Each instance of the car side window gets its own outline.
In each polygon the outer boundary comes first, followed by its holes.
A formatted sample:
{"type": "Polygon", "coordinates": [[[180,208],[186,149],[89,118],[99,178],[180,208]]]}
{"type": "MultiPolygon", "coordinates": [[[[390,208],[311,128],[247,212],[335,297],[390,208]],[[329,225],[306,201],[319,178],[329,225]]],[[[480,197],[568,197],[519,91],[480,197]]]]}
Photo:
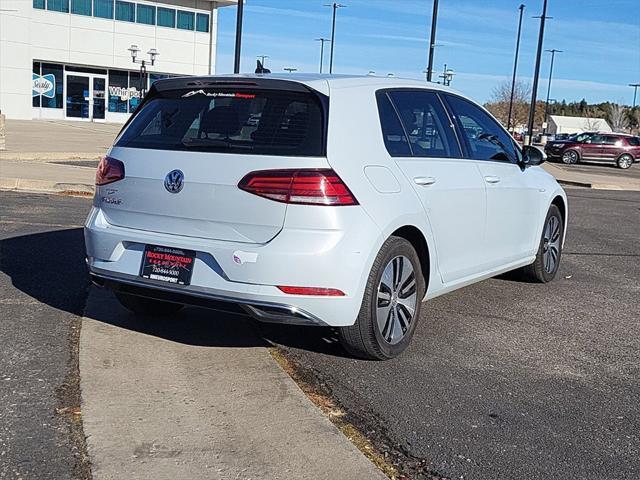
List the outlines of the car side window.
{"type": "Polygon", "coordinates": [[[408,140],[403,128],[394,108],[385,92],[377,92],[377,98],[378,108],[385,147],[390,155],[396,157],[408,157],[412,155],[408,140]]]}
{"type": "Polygon", "coordinates": [[[446,95],[447,102],[452,110],[456,120],[461,136],[467,147],[469,157],[476,160],[490,160],[517,163],[518,153],[511,136],[487,113],[470,102],[459,97],[451,95],[446,95]]]}
{"type": "Polygon", "coordinates": [[[389,96],[396,108],[405,131],[408,137],[411,149],[414,157],[457,158],[461,157],[461,153],[447,114],[438,97],[435,93],[422,90],[398,90],[389,92],[389,96]]]}
{"type": "Polygon", "coordinates": [[[620,138],[615,136],[607,136],[605,137],[604,138],[604,144],[607,145],[612,145],[621,146],[622,142],[620,138]]]}
{"type": "Polygon", "coordinates": [[[586,142],[584,143],[593,144],[603,144],[604,142],[604,136],[600,135],[593,135],[584,141],[586,142]]]}

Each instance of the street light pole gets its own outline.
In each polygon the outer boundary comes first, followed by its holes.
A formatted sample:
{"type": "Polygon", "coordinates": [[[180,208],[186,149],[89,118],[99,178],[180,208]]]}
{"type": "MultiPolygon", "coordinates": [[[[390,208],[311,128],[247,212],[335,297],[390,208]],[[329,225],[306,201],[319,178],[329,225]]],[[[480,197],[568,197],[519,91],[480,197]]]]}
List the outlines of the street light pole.
{"type": "Polygon", "coordinates": [[[337,9],[347,6],[336,2],[331,3],[333,4],[325,4],[325,6],[332,7],[333,11],[332,16],[332,26],[331,37],[330,60],[330,65],[329,74],[333,73],[333,65],[334,53],[335,37],[336,15],[337,9]]]}
{"type": "MultiPolygon", "coordinates": [[[[546,100],[545,103],[545,124],[547,121],[549,109],[549,103],[551,84],[553,71],[555,54],[563,51],[555,49],[545,50],[551,53],[551,59],[549,77],[546,100]]],[[[546,128],[543,129],[543,134],[546,134],[546,128]]]]}
{"type": "Polygon", "coordinates": [[[242,36],[243,10],[243,6],[244,0],[238,0],[236,24],[235,54],[234,57],[234,73],[237,74],[240,72],[241,42],[242,36]]]}
{"type": "Polygon", "coordinates": [[[635,108],[636,106],[637,91],[640,86],[640,84],[636,83],[637,84],[629,84],[629,86],[634,88],[634,91],[633,104],[632,108],[635,108]]]}
{"type": "Polygon", "coordinates": [[[515,92],[515,87],[517,72],[521,34],[523,14],[525,7],[524,3],[519,6],[520,13],[518,25],[516,46],[513,72],[511,89],[509,107],[508,113],[507,130],[510,130],[511,124],[512,115],[514,98],[515,92]]]}
{"type": "Polygon", "coordinates": [[[432,80],[433,67],[436,36],[437,17],[438,11],[438,0],[433,0],[433,8],[431,29],[429,50],[429,54],[427,72],[427,82],[431,82],[432,80]]]}
{"type": "Polygon", "coordinates": [[[529,114],[527,130],[528,140],[528,144],[532,144],[532,136],[535,114],[537,95],[537,91],[539,78],[541,58],[544,38],[545,21],[548,18],[546,14],[547,12],[547,0],[543,0],[543,9],[542,14],[540,17],[540,26],[534,73],[531,102],[529,114]]]}
{"type": "Polygon", "coordinates": [[[328,42],[331,40],[321,37],[314,40],[321,42],[320,62],[320,66],[319,73],[322,73],[323,69],[324,46],[324,42],[328,42]]]}

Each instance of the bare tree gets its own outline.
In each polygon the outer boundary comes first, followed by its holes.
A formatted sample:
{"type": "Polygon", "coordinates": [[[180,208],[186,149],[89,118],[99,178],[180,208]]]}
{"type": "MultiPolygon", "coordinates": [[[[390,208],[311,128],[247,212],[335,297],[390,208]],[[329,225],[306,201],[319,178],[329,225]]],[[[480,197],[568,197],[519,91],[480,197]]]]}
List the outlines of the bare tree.
{"type": "MultiPolygon", "coordinates": [[[[496,86],[493,90],[491,98],[484,106],[504,125],[507,125],[509,105],[511,96],[511,82],[505,81],[496,86]]],[[[512,124],[516,127],[526,124],[529,110],[529,100],[531,93],[530,85],[526,82],[520,81],[516,81],[514,92],[514,98],[512,114],[512,124]]]]}
{"type": "Polygon", "coordinates": [[[611,121],[611,126],[614,131],[619,132],[626,130],[629,125],[627,113],[627,108],[622,105],[618,104],[611,104],[609,113],[611,121]]]}
{"type": "Polygon", "coordinates": [[[589,117],[585,117],[583,123],[583,127],[585,131],[599,131],[602,126],[602,120],[600,119],[589,117]]]}

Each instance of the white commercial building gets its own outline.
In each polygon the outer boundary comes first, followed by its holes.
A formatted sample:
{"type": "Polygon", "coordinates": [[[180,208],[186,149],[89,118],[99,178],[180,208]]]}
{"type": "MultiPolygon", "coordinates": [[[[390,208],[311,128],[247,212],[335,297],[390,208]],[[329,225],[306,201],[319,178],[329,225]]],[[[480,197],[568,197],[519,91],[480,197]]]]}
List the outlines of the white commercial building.
{"type": "Polygon", "coordinates": [[[141,94],[153,81],[168,76],[215,73],[217,18],[217,8],[235,4],[237,0],[164,0],[160,1],[88,0],[0,0],[0,111],[11,119],[72,119],[90,121],[124,122],[139,103],[141,94]],[[133,64],[130,48],[133,44],[138,47],[137,58],[146,61],[147,76],[140,76],[140,64],[133,64]],[[149,52],[156,53],[155,64],[151,65],[149,52]]]}
{"type": "Polygon", "coordinates": [[[552,134],[558,134],[563,133],[568,134],[579,133],[587,131],[612,132],[611,128],[605,119],[601,118],[585,117],[577,117],[554,115],[549,115],[549,126],[547,131],[552,134]]]}

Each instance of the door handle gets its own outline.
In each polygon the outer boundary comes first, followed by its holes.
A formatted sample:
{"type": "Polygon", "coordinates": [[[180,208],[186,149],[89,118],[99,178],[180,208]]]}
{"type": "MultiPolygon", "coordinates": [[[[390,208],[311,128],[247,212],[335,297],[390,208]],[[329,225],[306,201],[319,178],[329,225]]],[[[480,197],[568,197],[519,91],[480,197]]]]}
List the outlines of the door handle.
{"type": "Polygon", "coordinates": [[[486,182],[491,184],[495,184],[500,182],[500,177],[494,176],[485,176],[484,178],[486,182]]]}
{"type": "Polygon", "coordinates": [[[436,182],[436,178],[432,177],[428,176],[430,177],[416,177],[414,178],[414,182],[418,185],[423,186],[427,186],[432,185],[436,182]]]}

